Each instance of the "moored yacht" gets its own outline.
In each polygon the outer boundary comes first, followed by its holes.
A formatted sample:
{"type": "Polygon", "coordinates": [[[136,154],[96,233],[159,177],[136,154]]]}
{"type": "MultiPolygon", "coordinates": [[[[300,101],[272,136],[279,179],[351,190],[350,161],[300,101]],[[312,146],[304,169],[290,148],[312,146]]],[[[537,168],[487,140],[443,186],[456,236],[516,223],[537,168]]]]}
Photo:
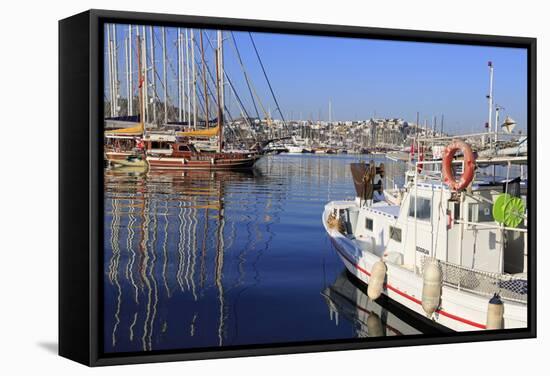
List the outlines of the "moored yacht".
{"type": "Polygon", "coordinates": [[[368,286],[369,297],[374,300],[382,294],[412,311],[456,331],[527,327],[527,225],[526,208],[527,178],[514,175],[514,164],[527,163],[527,158],[496,158],[477,160],[469,145],[461,141],[454,141],[443,151],[443,159],[439,161],[423,161],[412,164],[406,174],[405,185],[400,189],[382,191],[381,178],[375,184],[376,176],[384,177],[384,168],[373,163],[353,163],[351,167],[357,197],[352,201],[334,201],[326,204],[322,217],[323,224],[338,254],[349,271],[368,286]],[[484,178],[481,168],[492,165],[506,171],[506,179],[484,178]],[[461,167],[462,174],[459,180],[454,177],[455,167],[461,167]],[[462,152],[462,159],[453,158],[457,152],[462,152]]]}
{"type": "Polygon", "coordinates": [[[220,143],[217,151],[199,151],[195,146],[194,141],[191,141],[190,137],[212,137],[218,133],[218,127],[209,129],[194,131],[171,133],[150,132],[145,137],[145,141],[147,157],[146,158],[150,169],[179,170],[233,170],[250,169],[263,155],[262,151],[254,150],[223,150],[220,143]]]}

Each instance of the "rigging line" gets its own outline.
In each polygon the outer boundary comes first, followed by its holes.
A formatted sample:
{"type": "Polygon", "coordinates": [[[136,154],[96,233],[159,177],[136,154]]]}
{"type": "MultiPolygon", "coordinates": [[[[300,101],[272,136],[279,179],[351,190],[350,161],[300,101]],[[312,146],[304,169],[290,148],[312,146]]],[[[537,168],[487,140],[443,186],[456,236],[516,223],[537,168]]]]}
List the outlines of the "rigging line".
{"type": "Polygon", "coordinates": [[[248,32],[249,36],[257,57],[268,85],[271,93],[280,115],[283,122],[283,124],[287,124],[285,120],[278,102],[270,82],[258,51],[251,32],[248,32]]]}
{"type": "MultiPolygon", "coordinates": [[[[210,87],[209,77],[215,87],[216,83],[208,65],[208,60],[204,57],[204,76],[199,68],[198,77],[203,80],[207,88],[207,95],[209,94],[216,107],[218,106],[217,101],[213,93],[213,91],[210,87]],[[207,71],[208,75],[205,75],[207,71]]],[[[202,58],[199,60],[195,59],[195,63],[199,65],[203,64],[202,58]]],[[[208,42],[209,42],[209,38],[207,33],[204,33],[208,42]]],[[[203,95],[203,100],[204,98],[206,102],[206,97],[205,99],[203,95]]],[[[195,40],[195,46],[197,43],[195,40]]],[[[198,89],[200,90],[199,84],[198,89]]],[[[209,115],[208,118],[209,120],[209,115]]]]}
{"type": "MultiPolygon", "coordinates": [[[[245,75],[245,78],[247,78],[247,83],[249,91],[251,95],[254,107],[256,111],[257,117],[260,118],[256,104],[254,100],[255,97],[260,106],[265,118],[267,121],[268,126],[272,126],[271,122],[272,120],[270,114],[266,110],[255,88],[252,84],[248,82],[248,77],[245,68],[244,68],[241,63],[241,67],[245,75]]],[[[239,56],[240,56],[239,52],[237,51],[236,51],[239,56]]],[[[236,43],[234,47],[235,49],[236,47],[236,43]]]]}
{"type": "MultiPolygon", "coordinates": [[[[228,83],[230,87],[231,91],[237,100],[239,107],[240,107],[241,115],[249,126],[252,130],[252,126],[250,122],[250,117],[244,106],[231,81],[226,71],[224,69],[224,76],[228,83]]],[[[208,33],[204,33],[205,38],[208,43],[212,50],[215,50],[212,43],[208,33]]],[[[213,76],[208,65],[205,66],[205,67],[211,81],[215,84],[213,76]]],[[[224,109],[227,113],[230,120],[233,121],[232,117],[229,113],[228,107],[224,104],[224,109]]],[[[232,131],[235,136],[237,136],[237,132],[231,127],[227,127],[232,131]]],[[[258,141],[256,135],[254,132],[254,141],[258,141]]],[[[201,72],[199,72],[199,76],[203,77],[202,76],[201,72]]],[[[194,44],[198,47],[196,40],[194,44]]],[[[244,139],[244,138],[241,133],[241,138],[244,139]]],[[[211,89],[208,90],[211,92],[211,89]]],[[[209,87],[211,86],[207,85],[209,87]]]]}
{"type": "Polygon", "coordinates": [[[250,117],[245,108],[241,100],[234,87],[232,82],[226,72],[223,73],[225,73],[225,77],[230,87],[230,88],[238,103],[241,111],[241,114],[250,128],[251,130],[252,126],[250,122],[250,117]]]}
{"type": "MultiPolygon", "coordinates": [[[[217,84],[212,73],[210,69],[207,64],[206,68],[206,72],[207,72],[211,82],[212,82],[212,85],[216,86],[217,84]]],[[[217,50],[216,49],[213,45],[209,36],[208,33],[205,33],[205,36],[209,46],[210,46],[213,51],[217,50]]],[[[234,120],[229,112],[229,111],[228,107],[224,104],[224,109],[226,113],[227,111],[228,118],[232,121],[234,120]]],[[[216,99],[215,99],[211,89],[209,89],[214,101],[217,105],[216,99]]],[[[224,69],[224,77],[228,79],[226,71],[224,69]]]]}
{"type": "Polygon", "coordinates": [[[259,114],[250,85],[249,79],[243,63],[242,60],[234,35],[234,34],[231,30],[230,34],[233,42],[233,46],[235,50],[238,60],[244,75],[246,82],[251,98],[256,114],[259,119],[259,114]]]}
{"type": "MultiPolygon", "coordinates": [[[[224,76],[227,81],[229,85],[231,90],[235,96],[241,108],[241,115],[246,118],[245,119],[248,125],[252,128],[252,126],[249,121],[250,117],[244,106],[244,105],[242,101],[238,95],[228,75],[226,70],[224,70],[224,76]]],[[[214,48],[210,38],[206,32],[205,36],[209,46],[214,50],[214,48]]],[[[213,76],[208,66],[206,66],[206,70],[208,73],[212,82],[215,83],[213,76]]],[[[228,111],[227,106],[224,106],[226,110],[227,111],[228,111]]],[[[197,44],[196,40],[194,44],[197,44]]]]}
{"type": "MultiPolygon", "coordinates": [[[[197,102],[201,110],[204,112],[204,96],[203,92],[201,88],[197,88],[197,102]]],[[[226,125],[227,129],[229,129],[236,137],[237,135],[234,129],[230,125],[226,125]]],[[[234,121],[233,117],[229,114],[226,114],[229,116],[227,116],[230,121],[230,122],[234,121]]],[[[226,105],[225,108],[227,109],[226,105]]]]}
{"type": "MultiPolygon", "coordinates": [[[[255,103],[254,98],[255,97],[259,104],[261,108],[264,115],[268,122],[268,125],[272,125],[269,123],[271,122],[271,118],[263,105],[263,104],[254,87],[252,84],[249,84],[248,77],[245,69],[240,58],[240,55],[237,49],[236,52],[239,57],[239,60],[241,64],[241,67],[245,76],[245,77],[250,94],[252,98],[253,103],[258,119],[260,118],[258,110],[255,103]]],[[[213,49],[212,44],[208,38],[207,37],[209,43],[213,49]]],[[[236,47],[236,43],[234,47],[235,49],[236,47]]]]}
{"type": "MultiPolygon", "coordinates": [[[[211,99],[216,106],[217,108],[217,101],[216,97],[213,92],[213,89],[210,87],[213,85],[215,86],[216,84],[212,74],[208,66],[206,66],[206,72],[208,73],[207,78],[207,86],[209,95],[212,97],[211,99]],[[209,77],[211,82],[212,80],[212,84],[211,86],[209,81],[208,83],[208,79],[209,77]]],[[[200,74],[199,75],[202,79],[202,74],[200,74]]]]}
{"type": "MultiPolygon", "coordinates": [[[[201,110],[204,112],[204,94],[201,88],[199,87],[197,87],[197,102],[201,110]]],[[[236,136],[236,133],[234,129],[230,126],[226,127],[236,136]]],[[[232,121],[234,120],[232,116],[228,113],[228,118],[231,122],[232,121]]],[[[209,92],[211,92],[211,90],[209,87],[209,92]]],[[[225,105],[226,110],[227,112],[227,108],[225,105]]]]}
{"type": "MultiPolygon", "coordinates": [[[[197,94],[196,98],[196,102],[198,105],[198,106],[203,113],[205,112],[204,101],[204,95],[202,89],[199,87],[197,87],[195,93],[197,94]],[[200,100],[202,99],[203,101],[200,100]]],[[[206,124],[206,119],[203,118],[203,120],[206,124]]]]}
{"type": "MultiPolygon", "coordinates": [[[[213,85],[207,84],[208,90],[209,95],[211,96],[213,101],[216,106],[218,105],[217,100],[215,97],[211,88],[211,86],[216,84],[215,83],[214,78],[212,73],[209,67],[207,65],[206,67],[206,72],[207,72],[211,82],[213,83],[211,84],[213,85]]],[[[224,104],[224,109],[226,113],[227,117],[231,122],[234,120],[229,111],[228,107],[224,104]]],[[[204,101],[204,93],[202,92],[200,87],[198,87],[198,89],[204,101]]],[[[234,130],[229,126],[228,128],[235,134],[234,130]]],[[[207,37],[208,42],[209,40],[207,34],[205,34],[207,37]]]]}

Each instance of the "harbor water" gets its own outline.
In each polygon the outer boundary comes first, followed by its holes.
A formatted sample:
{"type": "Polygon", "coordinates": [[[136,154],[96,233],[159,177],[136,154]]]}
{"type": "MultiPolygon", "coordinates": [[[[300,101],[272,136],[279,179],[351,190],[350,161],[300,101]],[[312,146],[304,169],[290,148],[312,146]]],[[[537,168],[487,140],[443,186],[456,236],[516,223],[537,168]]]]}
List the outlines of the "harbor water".
{"type": "MultiPolygon", "coordinates": [[[[359,155],[302,155],[283,154],[263,158],[251,172],[219,172],[197,171],[159,172],[122,168],[105,170],[104,203],[103,347],[105,353],[207,348],[348,339],[366,337],[419,334],[427,331],[395,306],[368,301],[365,290],[345,272],[345,267],[334,251],[320,221],[324,206],[328,201],[354,198],[354,192],[349,163],[373,158],[359,155]]],[[[394,177],[402,176],[405,165],[377,155],[376,162],[384,162],[394,177]]],[[[388,186],[401,183],[388,180],[388,186]]]]}

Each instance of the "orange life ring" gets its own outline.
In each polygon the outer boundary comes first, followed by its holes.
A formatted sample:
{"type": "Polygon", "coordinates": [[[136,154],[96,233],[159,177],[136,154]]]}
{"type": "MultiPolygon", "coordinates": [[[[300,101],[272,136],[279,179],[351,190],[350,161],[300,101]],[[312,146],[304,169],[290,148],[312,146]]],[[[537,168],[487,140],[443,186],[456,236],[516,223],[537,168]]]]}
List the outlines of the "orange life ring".
{"type": "Polygon", "coordinates": [[[452,189],[456,191],[466,188],[471,182],[473,180],[475,168],[475,157],[470,145],[460,140],[453,140],[445,149],[443,153],[443,160],[442,169],[444,182],[452,189]],[[452,164],[455,153],[459,150],[461,150],[464,156],[464,170],[458,181],[455,177],[452,164]]]}

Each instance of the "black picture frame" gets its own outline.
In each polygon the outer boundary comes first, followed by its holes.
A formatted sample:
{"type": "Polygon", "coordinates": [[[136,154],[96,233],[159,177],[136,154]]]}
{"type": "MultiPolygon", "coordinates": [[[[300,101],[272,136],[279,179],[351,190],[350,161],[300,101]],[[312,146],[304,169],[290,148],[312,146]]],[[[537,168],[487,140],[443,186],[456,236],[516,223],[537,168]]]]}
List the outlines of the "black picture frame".
{"type": "Polygon", "coordinates": [[[528,286],[529,308],[528,327],[524,329],[497,330],[490,332],[471,332],[435,335],[406,336],[390,339],[378,338],[367,341],[356,339],[332,341],[226,347],[213,349],[203,349],[104,354],[101,349],[102,275],[103,178],[102,127],[103,60],[102,52],[103,24],[109,22],[171,26],[182,25],[199,28],[211,28],[293,34],[333,36],[375,39],[525,48],[528,56],[528,117],[529,157],[536,154],[536,38],[467,34],[331,25],[206,17],[100,10],[89,10],[59,21],[59,355],[89,366],[217,358],[406,346],[528,338],[536,338],[536,178],[536,158],[528,158],[529,177],[528,218],[531,235],[528,240],[530,282],[528,286]]]}

